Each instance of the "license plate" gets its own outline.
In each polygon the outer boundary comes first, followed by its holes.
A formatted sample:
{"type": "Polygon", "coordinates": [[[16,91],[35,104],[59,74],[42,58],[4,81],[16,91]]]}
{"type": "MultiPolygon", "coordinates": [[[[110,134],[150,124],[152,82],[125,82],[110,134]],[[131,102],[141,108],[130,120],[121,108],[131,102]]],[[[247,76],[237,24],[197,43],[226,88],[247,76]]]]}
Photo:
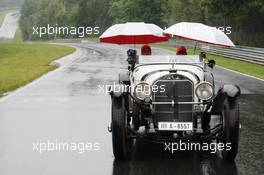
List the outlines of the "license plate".
{"type": "Polygon", "coordinates": [[[189,131],[193,130],[193,123],[191,122],[159,122],[158,125],[158,129],[160,130],[175,131],[189,131]]]}

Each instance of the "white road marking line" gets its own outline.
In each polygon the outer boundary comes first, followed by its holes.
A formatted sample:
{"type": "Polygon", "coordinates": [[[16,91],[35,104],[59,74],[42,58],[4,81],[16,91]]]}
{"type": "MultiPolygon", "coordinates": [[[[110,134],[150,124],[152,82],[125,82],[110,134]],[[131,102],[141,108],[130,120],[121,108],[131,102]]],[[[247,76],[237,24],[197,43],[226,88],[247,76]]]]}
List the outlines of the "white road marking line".
{"type": "MultiPolygon", "coordinates": [[[[71,64],[69,63],[65,65],[63,65],[54,70],[43,75],[37,79],[17,89],[12,92],[8,93],[9,94],[0,98],[0,103],[2,103],[12,97],[18,94],[28,88],[34,85],[47,78],[61,70],[66,66],[68,66],[71,64]]],[[[73,53],[64,57],[60,58],[54,61],[58,61],[62,59],[68,58],[79,57],[79,56],[83,51],[83,49],[78,49],[80,48],[75,47],[76,49],[77,50],[73,53]]],[[[72,47],[74,47],[73,45],[72,47]]]]}
{"type": "MultiPolygon", "coordinates": [[[[63,68],[64,68],[70,65],[72,63],[67,63],[69,64],[62,65],[58,68],[53,71],[47,73],[43,75],[37,79],[28,84],[24,85],[26,86],[21,87],[16,90],[12,92],[8,93],[9,94],[0,98],[0,103],[2,103],[12,97],[21,92],[27,88],[28,88],[36,84],[42,80],[49,77],[50,76],[56,73],[63,68]]],[[[84,50],[86,49],[80,48],[77,46],[71,46],[76,48],[76,50],[75,52],[71,54],[61,58],[57,60],[55,60],[55,62],[68,57],[75,57],[81,54],[81,55],[85,55],[82,53],[86,51],[84,50]]],[[[264,81],[264,80],[253,76],[242,73],[232,70],[217,65],[217,67],[230,71],[234,73],[235,73],[246,76],[252,78],[262,81],[264,81]]],[[[66,44],[60,43],[50,43],[53,44],[59,44],[64,45],[66,44]]],[[[161,50],[163,50],[162,48],[161,50]]]]}
{"type": "MultiPolygon", "coordinates": [[[[259,78],[254,76],[243,73],[237,71],[222,67],[222,66],[217,65],[216,67],[218,67],[232,72],[235,73],[249,77],[255,79],[262,81],[264,81],[264,79],[259,78]]],[[[157,49],[165,50],[166,49],[160,48],[157,49]]],[[[170,52],[173,52],[169,50],[167,50],[170,52]]]]}
{"type": "Polygon", "coordinates": [[[263,79],[253,76],[243,73],[237,71],[222,67],[222,66],[217,65],[218,68],[219,66],[219,68],[227,70],[232,72],[235,73],[245,76],[255,79],[259,80],[264,82],[264,79],[263,79]]]}

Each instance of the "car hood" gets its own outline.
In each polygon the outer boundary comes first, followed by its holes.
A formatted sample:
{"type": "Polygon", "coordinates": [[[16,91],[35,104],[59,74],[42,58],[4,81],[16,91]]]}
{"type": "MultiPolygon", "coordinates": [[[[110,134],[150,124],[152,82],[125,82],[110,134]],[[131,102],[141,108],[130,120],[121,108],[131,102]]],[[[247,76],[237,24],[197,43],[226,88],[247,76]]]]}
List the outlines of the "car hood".
{"type": "Polygon", "coordinates": [[[152,84],[157,80],[162,77],[169,74],[175,73],[186,77],[191,80],[194,84],[196,84],[203,80],[204,80],[204,72],[203,68],[201,64],[148,64],[144,65],[137,65],[131,76],[133,84],[135,85],[141,82],[146,82],[150,84],[152,84]]]}

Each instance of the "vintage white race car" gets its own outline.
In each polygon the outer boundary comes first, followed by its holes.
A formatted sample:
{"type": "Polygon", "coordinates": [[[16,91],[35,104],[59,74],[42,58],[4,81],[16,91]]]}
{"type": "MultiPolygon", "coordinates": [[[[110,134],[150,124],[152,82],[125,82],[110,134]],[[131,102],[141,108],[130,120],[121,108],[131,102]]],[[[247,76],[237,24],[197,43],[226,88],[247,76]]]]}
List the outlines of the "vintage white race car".
{"type": "Polygon", "coordinates": [[[211,71],[216,63],[212,60],[205,62],[206,53],[202,53],[199,55],[181,55],[137,56],[136,50],[128,50],[128,71],[124,73],[119,74],[119,84],[111,88],[110,93],[112,100],[112,121],[109,129],[112,133],[113,151],[116,159],[125,159],[129,157],[130,152],[135,140],[139,139],[156,142],[175,142],[180,141],[206,142],[211,141],[231,144],[231,149],[221,151],[223,158],[227,160],[234,160],[237,153],[239,137],[239,112],[236,98],[240,95],[240,90],[238,86],[232,85],[225,85],[215,93],[214,77],[211,71]],[[211,116],[218,118],[218,123],[210,124],[211,116]]]}

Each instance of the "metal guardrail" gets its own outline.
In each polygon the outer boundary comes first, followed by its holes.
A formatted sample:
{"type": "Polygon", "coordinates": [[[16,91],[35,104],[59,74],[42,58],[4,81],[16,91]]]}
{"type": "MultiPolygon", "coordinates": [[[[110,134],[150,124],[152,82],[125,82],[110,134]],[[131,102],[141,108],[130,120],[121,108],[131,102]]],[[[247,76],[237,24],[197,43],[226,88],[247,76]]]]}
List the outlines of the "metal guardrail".
{"type": "Polygon", "coordinates": [[[240,46],[232,48],[228,48],[213,46],[201,46],[200,50],[207,52],[205,53],[209,53],[217,55],[231,58],[245,61],[255,63],[257,64],[264,65],[264,49],[262,48],[246,47],[240,46]]]}
{"type": "MultiPolygon", "coordinates": [[[[264,48],[260,48],[244,46],[237,46],[233,48],[228,48],[217,46],[210,45],[198,44],[197,47],[197,49],[204,51],[211,54],[222,56],[235,59],[241,60],[254,63],[261,65],[264,65],[264,48]]],[[[195,47],[195,42],[193,41],[185,41],[181,40],[179,41],[175,41],[170,43],[171,45],[178,46],[185,46],[189,48],[194,49],[195,47]]]]}
{"type": "MultiPolygon", "coordinates": [[[[207,53],[226,57],[245,61],[254,63],[259,64],[264,66],[264,48],[260,48],[243,46],[237,46],[233,48],[228,48],[210,45],[206,45],[198,43],[197,45],[197,49],[204,51],[207,53]]],[[[178,40],[173,41],[173,40],[169,42],[170,47],[171,46],[176,46],[174,47],[181,46],[185,46],[190,49],[194,49],[195,47],[196,42],[192,41],[178,40]]],[[[56,42],[82,42],[81,39],[57,39],[56,42]]]]}

